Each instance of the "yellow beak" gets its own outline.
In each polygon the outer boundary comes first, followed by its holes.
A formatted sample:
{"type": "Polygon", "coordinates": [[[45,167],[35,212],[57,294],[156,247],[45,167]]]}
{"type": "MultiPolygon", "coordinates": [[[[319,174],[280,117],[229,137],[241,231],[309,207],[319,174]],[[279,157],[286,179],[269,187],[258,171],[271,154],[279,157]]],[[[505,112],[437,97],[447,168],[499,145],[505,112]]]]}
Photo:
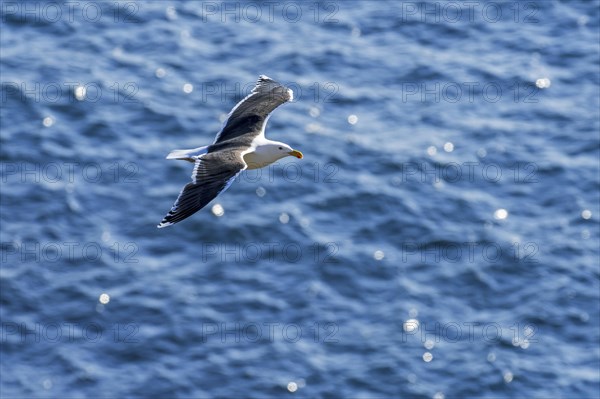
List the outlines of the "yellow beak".
{"type": "Polygon", "coordinates": [[[300,151],[294,150],[287,153],[290,155],[296,157],[299,159],[301,159],[303,158],[303,154],[300,151]]]}

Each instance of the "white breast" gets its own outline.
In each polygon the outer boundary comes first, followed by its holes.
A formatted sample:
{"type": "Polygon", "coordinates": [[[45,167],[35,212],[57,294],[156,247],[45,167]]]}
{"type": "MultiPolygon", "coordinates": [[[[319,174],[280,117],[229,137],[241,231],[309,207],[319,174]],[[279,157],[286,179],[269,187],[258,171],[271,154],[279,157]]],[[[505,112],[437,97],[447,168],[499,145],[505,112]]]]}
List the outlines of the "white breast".
{"type": "Polygon", "coordinates": [[[253,140],[252,144],[247,151],[242,154],[245,162],[248,166],[247,169],[258,169],[269,165],[286,155],[280,151],[276,150],[278,148],[277,143],[267,139],[263,135],[259,135],[253,140]]]}
{"type": "Polygon", "coordinates": [[[280,159],[279,155],[275,156],[271,154],[254,151],[253,152],[249,152],[243,155],[244,160],[248,166],[247,169],[256,169],[264,167],[280,159]]]}

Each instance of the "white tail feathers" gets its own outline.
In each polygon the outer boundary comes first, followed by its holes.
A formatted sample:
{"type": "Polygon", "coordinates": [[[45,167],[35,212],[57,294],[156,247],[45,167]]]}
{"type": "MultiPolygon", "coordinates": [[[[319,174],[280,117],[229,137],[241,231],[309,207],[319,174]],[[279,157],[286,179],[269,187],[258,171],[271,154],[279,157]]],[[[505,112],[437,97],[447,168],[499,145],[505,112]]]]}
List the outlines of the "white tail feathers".
{"type": "Polygon", "coordinates": [[[205,147],[201,147],[193,149],[180,149],[171,151],[167,156],[166,159],[170,159],[187,160],[194,162],[194,158],[207,153],[208,147],[204,146],[205,147]]]}

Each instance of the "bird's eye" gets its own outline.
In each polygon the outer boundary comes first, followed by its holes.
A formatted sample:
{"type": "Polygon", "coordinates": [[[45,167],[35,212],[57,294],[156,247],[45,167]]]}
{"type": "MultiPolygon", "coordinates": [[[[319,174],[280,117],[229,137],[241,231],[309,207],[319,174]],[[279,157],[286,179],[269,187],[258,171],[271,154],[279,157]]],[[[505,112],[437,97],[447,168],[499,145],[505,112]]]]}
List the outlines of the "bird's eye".
{"type": "Polygon", "coordinates": [[[280,147],[279,146],[279,150],[282,150],[284,148],[280,147]]]}

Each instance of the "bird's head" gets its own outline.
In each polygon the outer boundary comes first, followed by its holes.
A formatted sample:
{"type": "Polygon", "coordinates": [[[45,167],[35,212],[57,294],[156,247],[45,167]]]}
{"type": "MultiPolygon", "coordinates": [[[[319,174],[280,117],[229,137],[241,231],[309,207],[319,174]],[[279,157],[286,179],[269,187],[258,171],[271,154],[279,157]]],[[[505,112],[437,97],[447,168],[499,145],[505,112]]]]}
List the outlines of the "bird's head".
{"type": "Polygon", "coordinates": [[[283,158],[287,156],[293,156],[299,159],[303,159],[303,154],[299,151],[292,149],[288,144],[282,143],[277,142],[269,145],[268,151],[278,156],[278,158],[283,158]]]}

